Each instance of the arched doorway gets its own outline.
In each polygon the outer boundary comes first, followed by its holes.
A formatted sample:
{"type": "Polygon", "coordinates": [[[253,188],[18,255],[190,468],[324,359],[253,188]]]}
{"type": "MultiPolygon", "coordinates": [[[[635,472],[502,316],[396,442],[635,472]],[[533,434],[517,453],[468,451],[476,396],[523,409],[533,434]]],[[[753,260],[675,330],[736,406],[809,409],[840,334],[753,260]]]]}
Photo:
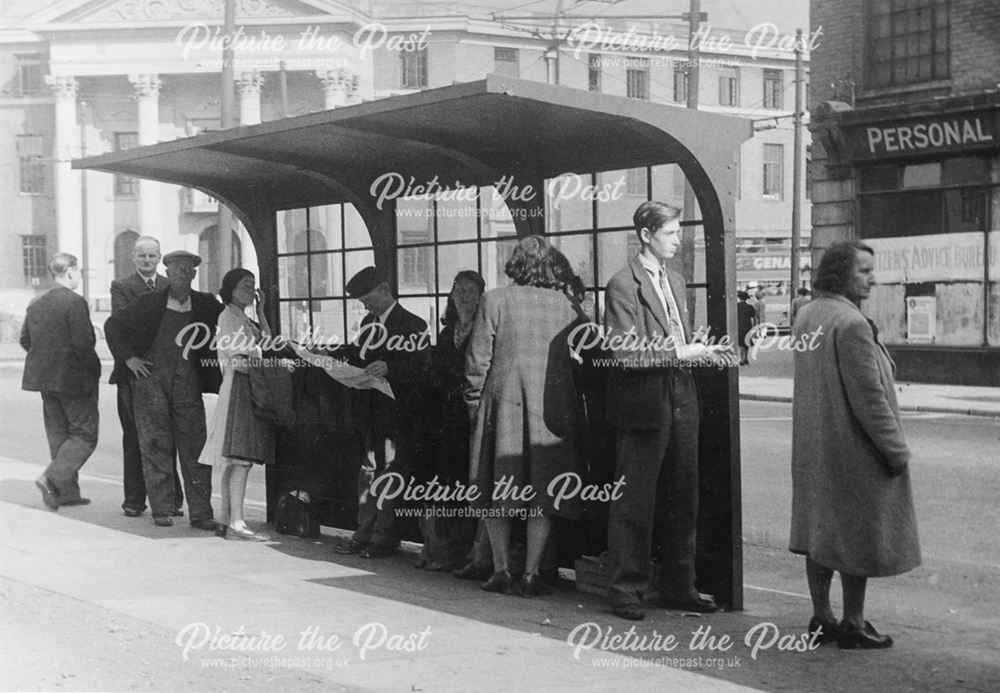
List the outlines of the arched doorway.
{"type": "Polygon", "coordinates": [[[135,270],[135,264],[132,256],[136,242],[140,236],[137,232],[127,229],[116,236],[114,243],[114,276],[116,280],[121,280],[131,275],[135,270]]]}
{"type": "Polygon", "coordinates": [[[199,236],[199,243],[198,254],[202,259],[202,263],[198,269],[198,287],[200,291],[216,294],[220,287],[223,275],[232,268],[242,267],[242,244],[235,231],[231,233],[232,255],[232,267],[221,268],[217,259],[220,255],[218,234],[216,225],[212,225],[203,230],[199,236]]]}

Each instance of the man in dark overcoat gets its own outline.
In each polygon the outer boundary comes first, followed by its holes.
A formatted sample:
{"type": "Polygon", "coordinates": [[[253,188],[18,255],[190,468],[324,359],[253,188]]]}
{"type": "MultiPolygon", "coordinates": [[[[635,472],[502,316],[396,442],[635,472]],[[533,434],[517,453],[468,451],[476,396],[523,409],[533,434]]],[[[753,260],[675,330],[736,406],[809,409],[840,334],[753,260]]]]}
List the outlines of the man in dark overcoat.
{"type": "Polygon", "coordinates": [[[223,305],[213,296],[190,288],[202,258],[186,251],[174,251],[163,258],[169,284],[166,289],[145,294],[109,318],[105,325],[105,334],[115,360],[115,367],[111,380],[113,384],[124,378],[132,379],[133,404],[140,445],[145,483],[155,524],[159,526],[171,526],[176,505],[173,483],[174,450],[178,456],[188,502],[191,526],[199,529],[216,530],[211,503],[211,467],[197,463],[206,439],[206,425],[202,392],[218,392],[221,374],[212,341],[223,305]]]}
{"type": "Polygon", "coordinates": [[[421,410],[421,389],[429,373],[430,345],[426,322],[401,306],[394,296],[382,274],[374,267],[368,267],[357,273],[346,285],[348,295],[359,300],[368,312],[362,322],[357,341],[360,363],[371,377],[385,377],[394,392],[394,400],[373,389],[365,439],[366,454],[359,475],[359,503],[358,526],[351,540],[336,549],[339,553],[359,553],[364,558],[379,558],[393,554],[399,543],[395,500],[385,500],[380,507],[370,491],[373,482],[388,472],[398,473],[408,482],[417,450],[417,427],[421,410]]]}
{"type": "Polygon", "coordinates": [[[75,292],[81,283],[82,271],[75,256],[57,252],[47,267],[56,285],[32,301],[28,306],[19,341],[27,352],[22,379],[22,390],[41,392],[45,429],[50,451],[50,464],[36,482],[46,506],[55,511],[61,506],[88,504],[90,500],[80,496],[78,472],[96,448],[99,427],[98,390],[101,366],[95,350],[96,339],[86,300],[75,292]]]}
{"type": "Polygon", "coordinates": [[[607,337],[621,337],[633,329],[636,339],[648,342],[619,343],[614,351],[616,363],[608,374],[607,419],[617,429],[616,478],[625,478],[623,498],[611,502],[608,545],[609,595],[614,614],[634,621],[644,618],[641,602],[650,580],[649,562],[656,518],[656,530],[662,546],[660,591],[663,607],[705,613],[718,610],[713,600],[702,598],[695,587],[695,549],[698,500],[698,462],[699,396],[690,366],[700,362],[726,366],[732,358],[732,350],[726,345],[707,346],[693,339],[686,307],[686,287],[683,277],[667,267],[666,262],[675,255],[680,244],[679,208],[651,201],[639,206],[633,220],[642,248],[607,284],[605,328],[607,337]]]}
{"type": "MultiPolygon", "coordinates": [[[[117,408],[122,430],[123,468],[123,486],[124,496],[122,507],[124,514],[129,517],[139,517],[146,508],[146,493],[139,440],[133,409],[133,398],[131,378],[119,378],[117,382],[117,408]]],[[[112,281],[110,288],[112,315],[117,314],[140,296],[166,289],[169,284],[168,279],[156,271],[161,258],[161,252],[158,240],[150,236],[143,236],[136,240],[132,256],[136,271],[122,279],[112,281]]],[[[182,516],[183,487],[175,464],[174,473],[174,483],[176,507],[173,515],[182,516]]]]}

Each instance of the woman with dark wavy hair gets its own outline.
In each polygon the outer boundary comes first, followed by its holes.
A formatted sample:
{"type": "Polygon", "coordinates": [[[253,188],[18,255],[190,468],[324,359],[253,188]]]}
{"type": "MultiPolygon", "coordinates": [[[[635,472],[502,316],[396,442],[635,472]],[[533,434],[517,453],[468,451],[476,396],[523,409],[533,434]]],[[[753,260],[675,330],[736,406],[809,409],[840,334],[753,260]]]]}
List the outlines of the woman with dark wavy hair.
{"type": "Polygon", "coordinates": [[[262,338],[271,334],[264,312],[263,292],[255,289],[255,274],[245,269],[237,268],[227,272],[222,281],[219,294],[226,307],[219,316],[217,334],[219,364],[223,377],[213,418],[209,425],[206,443],[199,461],[203,464],[222,467],[220,519],[223,523],[217,533],[223,538],[264,541],[269,537],[249,529],[244,518],[243,507],[249,472],[254,462],[263,464],[274,462],[273,424],[269,430],[252,413],[247,359],[262,356],[260,345],[262,338]],[[238,457],[226,448],[226,442],[235,439],[240,443],[241,452],[238,457]],[[246,309],[255,305],[256,323],[246,313],[246,309]]]}
{"type": "Polygon", "coordinates": [[[516,591],[526,597],[549,593],[539,576],[539,567],[554,515],[575,520],[581,507],[579,498],[572,497],[557,503],[549,484],[562,473],[581,474],[576,394],[568,338],[574,326],[586,320],[569,296],[575,288],[560,267],[569,266],[564,257],[541,236],[530,236],[520,240],[504,270],[515,284],[484,293],[478,308],[467,353],[465,399],[473,419],[471,444],[470,477],[480,496],[472,503],[484,516],[493,551],[494,573],[481,589],[508,594],[516,591]],[[524,574],[519,585],[515,586],[508,568],[512,518],[527,518],[527,551],[524,574]]]}
{"type": "Polygon", "coordinates": [[[816,344],[814,349],[795,352],[793,412],[792,507],[790,550],[805,556],[807,580],[814,612],[808,628],[820,640],[836,640],[841,648],[881,649],[892,646],[892,638],[878,633],[864,617],[867,578],[894,575],[910,570],[921,563],[908,463],[911,455],[903,434],[894,386],[894,365],[873,324],[859,308],[875,283],[873,249],[855,240],[830,245],[820,262],[814,284],[815,298],[800,309],[792,329],[797,344],[816,344]],[[831,609],[829,594],[834,570],[840,573],[843,590],[843,620],[838,622],[831,609]]]}

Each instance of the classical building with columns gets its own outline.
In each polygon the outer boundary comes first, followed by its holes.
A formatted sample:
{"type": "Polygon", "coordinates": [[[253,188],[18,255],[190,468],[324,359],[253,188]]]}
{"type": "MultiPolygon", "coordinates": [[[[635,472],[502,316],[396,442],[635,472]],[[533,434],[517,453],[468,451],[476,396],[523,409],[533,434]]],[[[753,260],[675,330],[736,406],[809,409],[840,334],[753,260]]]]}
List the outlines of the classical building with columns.
{"type": "MultiPolygon", "coordinates": [[[[197,288],[214,292],[228,266],[256,267],[256,252],[237,219],[230,233],[232,260],[219,227],[219,203],[197,189],[71,168],[72,159],[187,137],[220,128],[223,0],[61,0],[45,3],[11,0],[0,13],[0,119],[0,201],[5,213],[4,233],[0,237],[0,310],[19,315],[32,295],[47,284],[44,265],[55,251],[68,251],[81,257],[87,269],[84,292],[98,316],[109,309],[109,282],[132,272],[131,249],[140,234],[160,238],[164,252],[183,248],[204,257],[197,288]]],[[[236,0],[237,31],[230,39],[235,50],[234,81],[237,127],[499,74],[682,106],[687,101],[687,26],[677,20],[614,21],[590,30],[582,20],[565,20],[556,42],[548,34],[551,21],[498,21],[481,2],[406,3],[377,0],[236,0]]],[[[772,279],[775,287],[789,272],[780,261],[791,235],[793,67],[789,38],[713,28],[702,52],[698,96],[701,109],[761,120],[762,131],[733,155],[740,173],[736,199],[738,232],[747,250],[743,278],[772,279]]],[[[661,185],[639,170],[623,177],[622,190],[636,194],[661,185]]],[[[403,262],[411,278],[426,273],[426,256],[415,249],[403,262]]],[[[683,180],[678,178],[664,188],[679,204],[683,199],[683,180]]],[[[564,224],[572,224],[572,209],[563,211],[564,224]]],[[[807,199],[802,218],[810,217],[807,199]]]]}

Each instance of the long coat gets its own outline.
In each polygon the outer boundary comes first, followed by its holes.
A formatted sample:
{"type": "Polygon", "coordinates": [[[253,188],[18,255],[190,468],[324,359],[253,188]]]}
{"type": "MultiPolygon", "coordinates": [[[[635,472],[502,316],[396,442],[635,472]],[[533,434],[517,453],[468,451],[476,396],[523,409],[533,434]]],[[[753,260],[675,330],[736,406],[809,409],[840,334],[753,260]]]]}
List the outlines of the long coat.
{"type": "Polygon", "coordinates": [[[554,477],[564,472],[581,473],[582,466],[578,446],[579,403],[576,395],[569,346],[569,333],[585,319],[565,295],[555,290],[525,286],[510,286],[485,292],[478,307],[467,352],[465,400],[473,413],[470,478],[481,494],[474,506],[513,509],[537,507],[559,516],[573,518],[579,513],[579,498],[563,501],[557,510],[546,490],[554,477]],[[530,485],[535,498],[523,503],[509,497],[493,500],[494,484],[504,477],[510,478],[517,491],[523,491],[530,485]]]}
{"type": "Polygon", "coordinates": [[[22,380],[22,389],[29,391],[51,392],[81,396],[90,394],[97,390],[101,367],[95,348],[96,339],[86,299],[60,284],[34,299],[28,306],[20,337],[20,343],[27,353],[22,380]]]}
{"type": "Polygon", "coordinates": [[[815,345],[815,349],[795,352],[792,477],[793,490],[790,550],[809,555],[818,564],[850,575],[874,577],[900,574],[920,564],[920,555],[908,464],[910,453],[903,436],[893,382],[894,366],[884,346],[878,341],[874,327],[855,304],[843,296],[823,293],[801,309],[794,324],[794,337],[801,346],[815,345]]]}

